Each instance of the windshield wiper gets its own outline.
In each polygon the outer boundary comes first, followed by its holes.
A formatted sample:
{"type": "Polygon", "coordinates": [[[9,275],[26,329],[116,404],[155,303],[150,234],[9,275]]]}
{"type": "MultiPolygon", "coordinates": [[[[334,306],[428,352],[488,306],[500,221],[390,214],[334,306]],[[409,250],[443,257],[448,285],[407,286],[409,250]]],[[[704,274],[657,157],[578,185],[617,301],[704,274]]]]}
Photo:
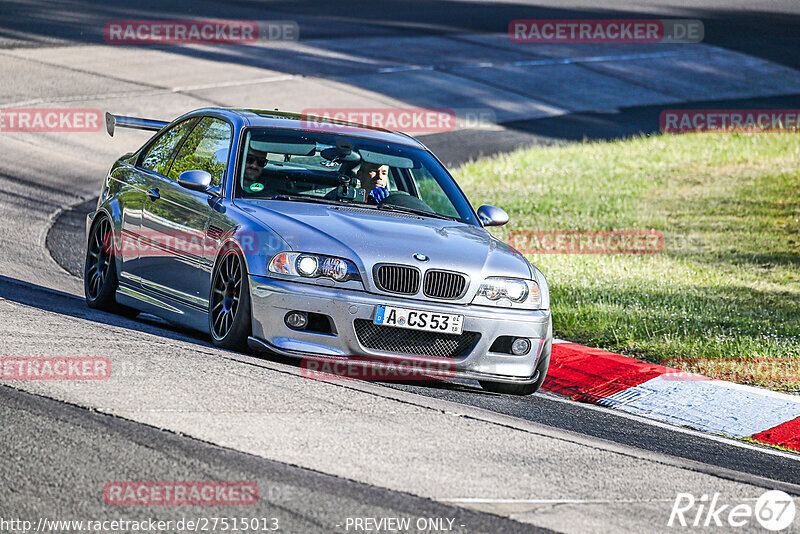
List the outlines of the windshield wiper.
{"type": "Polygon", "coordinates": [[[281,194],[277,194],[264,198],[267,200],[278,200],[293,201],[319,203],[333,205],[345,205],[345,203],[338,201],[317,197],[310,197],[297,195],[281,194]]]}
{"type": "Polygon", "coordinates": [[[321,198],[286,194],[277,194],[264,198],[267,200],[277,200],[319,203],[328,205],[345,206],[357,206],[361,208],[373,209],[405,213],[446,220],[455,221],[459,221],[459,219],[423,210],[393,205],[387,205],[383,204],[376,206],[365,205],[321,198]]]}
{"type": "Polygon", "coordinates": [[[423,216],[453,221],[458,221],[459,219],[452,217],[443,215],[436,213],[423,210],[399,206],[394,205],[378,204],[378,209],[382,210],[406,213],[423,216]]]}

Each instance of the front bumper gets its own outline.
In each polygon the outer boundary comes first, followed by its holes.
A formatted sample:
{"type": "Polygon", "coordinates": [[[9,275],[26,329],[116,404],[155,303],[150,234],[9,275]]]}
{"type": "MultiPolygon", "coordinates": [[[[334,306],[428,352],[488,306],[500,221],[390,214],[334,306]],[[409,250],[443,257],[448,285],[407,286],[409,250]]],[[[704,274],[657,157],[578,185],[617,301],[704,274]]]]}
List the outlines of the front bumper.
{"type": "Polygon", "coordinates": [[[413,361],[446,362],[452,371],[450,376],[522,384],[534,381],[537,362],[551,349],[552,327],[550,310],[517,310],[414,300],[306,283],[301,283],[251,275],[249,279],[252,307],[253,336],[251,347],[294,357],[365,358],[388,363],[413,361]],[[464,315],[463,331],[481,333],[480,339],[468,355],[460,358],[436,358],[366,349],[359,341],[354,325],[355,319],[374,320],[376,306],[380,304],[442,313],[453,313],[464,315]],[[283,321],[288,311],[300,311],[330,316],[335,326],[335,334],[322,334],[290,329],[283,321]],[[531,340],[532,348],[528,354],[521,356],[490,352],[489,348],[498,336],[526,337],[531,340]]]}

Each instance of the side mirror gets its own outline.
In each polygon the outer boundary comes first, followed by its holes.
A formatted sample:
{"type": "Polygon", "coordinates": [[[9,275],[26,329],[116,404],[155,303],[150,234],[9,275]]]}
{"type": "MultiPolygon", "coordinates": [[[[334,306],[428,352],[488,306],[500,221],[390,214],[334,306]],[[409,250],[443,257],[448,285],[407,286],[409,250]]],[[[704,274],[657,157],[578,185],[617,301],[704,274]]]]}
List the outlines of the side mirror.
{"type": "Polygon", "coordinates": [[[482,205],[477,211],[478,218],[484,227],[493,226],[502,226],[509,222],[509,216],[506,211],[498,207],[490,205],[482,205]]]}
{"type": "Polygon", "coordinates": [[[189,170],[183,172],[179,175],[177,180],[178,184],[185,188],[195,191],[204,192],[211,188],[212,178],[211,174],[203,170],[189,170]]]}

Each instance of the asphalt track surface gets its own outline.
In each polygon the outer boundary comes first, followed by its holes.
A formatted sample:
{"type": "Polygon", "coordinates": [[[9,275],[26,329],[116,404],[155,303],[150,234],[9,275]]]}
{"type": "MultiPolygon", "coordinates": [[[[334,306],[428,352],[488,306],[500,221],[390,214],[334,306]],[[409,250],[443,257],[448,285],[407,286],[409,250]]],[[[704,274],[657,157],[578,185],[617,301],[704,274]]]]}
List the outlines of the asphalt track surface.
{"type": "MultiPolygon", "coordinates": [[[[349,37],[384,37],[418,35],[451,35],[507,32],[509,21],[517,19],[622,19],[658,17],[701,19],[704,25],[704,42],[795,68],[800,69],[800,4],[792,0],[773,0],[754,2],[743,0],[703,0],[689,4],[661,0],[617,2],[613,0],[590,1],[536,2],[526,0],[503,2],[445,0],[433,2],[392,0],[328,2],[324,0],[301,1],[241,0],[230,2],[193,2],[184,0],[170,4],[170,10],[165,12],[157,1],[138,2],[136,14],[141,19],[163,19],[165,13],[202,18],[233,18],[271,20],[291,20],[297,22],[303,39],[337,39],[349,37]]],[[[424,141],[448,165],[533,144],[590,139],[610,139],[657,132],[659,126],[650,109],[641,105],[628,108],[607,113],[577,113],[553,120],[524,120],[507,122],[502,132],[466,131],[427,135],[424,141]]],[[[129,18],[126,2],[106,2],[102,5],[76,0],[48,10],[48,2],[11,2],[4,5],[0,28],[0,49],[12,47],[95,44],[104,42],[102,30],[104,21],[129,18]]],[[[769,108],[773,101],[767,99],[719,100],[689,104],[680,107],[769,108]]],[[[246,57],[224,56],[220,60],[247,63],[246,57]]],[[[798,106],[800,93],[780,100],[798,106]]],[[[202,55],[207,52],[191,50],[186,55],[202,55]]]]}
{"type": "MultiPolygon", "coordinates": [[[[2,479],[9,482],[0,488],[0,517],[104,518],[108,516],[137,518],[200,515],[197,509],[123,508],[109,512],[99,489],[108,479],[177,480],[183,479],[258,480],[263,497],[250,515],[266,516],[279,515],[288,532],[330,532],[347,516],[450,517],[467,532],[535,532],[536,527],[391,490],[252,455],[132,421],[2,386],[0,391],[3,426],[0,436],[2,479]]],[[[580,18],[643,15],[697,17],[706,21],[706,41],[798,68],[798,4],[786,2],[761,3],[754,9],[743,3],[704,2],[702,7],[676,8],[655,1],[638,8],[632,1],[622,10],[615,4],[594,3],[592,9],[561,3],[558,9],[505,3],[459,2],[414,3],[414,10],[395,2],[338,3],[236,2],[242,9],[260,9],[297,18],[304,33],[316,37],[420,33],[504,31],[509,18],[580,18]]],[[[800,496],[800,464],[788,454],[669,427],[544,395],[518,398],[487,394],[469,382],[437,384],[381,384],[378,389],[451,402],[537,424],[596,443],[624,445],[631,456],[650,457],[652,452],[669,458],[681,469],[764,488],[780,488],[800,496]]],[[[610,138],[654,130],[657,125],[646,122],[652,113],[633,108],[612,116],[584,114],[522,122],[499,134],[460,132],[431,136],[424,141],[452,162],[463,160],[465,153],[490,153],[534,142],[559,142],[587,137],[610,138]]],[[[112,326],[205,348],[211,346],[203,336],[173,329],[145,317],[134,321],[88,310],[76,296],[22,281],[3,265],[0,259],[0,298],[12,305],[104,327],[112,326]]],[[[6,47],[92,42],[103,38],[47,14],[46,3],[31,7],[16,3],[4,5],[0,29],[6,47]],[[29,24],[31,15],[42,24],[29,24]]],[[[93,203],[88,194],[60,200],[77,206],[62,213],[45,239],[50,253],[67,270],[77,274],[82,260],[83,216],[93,203]]],[[[29,184],[47,187],[21,165],[3,167],[3,178],[20,189],[3,192],[0,203],[46,217],[67,205],[45,203],[32,195],[26,199],[29,184]]],[[[171,13],[190,12],[195,16],[231,15],[228,3],[174,4],[171,13]]],[[[77,1],[70,6],[77,14],[94,19],[123,18],[123,3],[87,8],[77,1]]],[[[789,107],[798,101],[792,95],[755,102],[765,107],[789,107]]],[[[554,463],[552,477],[581,478],[581,474],[554,463]]],[[[234,358],[224,364],[233,368],[253,365],[234,358]]],[[[660,531],[663,527],[641,524],[642,530],[660,531]]],[[[137,18],[150,18],[145,4],[137,18]]],[[[204,508],[202,516],[225,512],[204,508]]],[[[278,359],[277,364],[291,367],[294,363],[278,359]]]]}
{"type": "MultiPolygon", "coordinates": [[[[15,483],[2,484],[0,494],[5,510],[14,510],[14,516],[37,523],[39,518],[87,520],[107,516],[122,520],[141,521],[153,518],[163,521],[209,517],[231,517],[229,506],[204,506],[201,514],[191,505],[163,507],[120,506],[110,515],[101,490],[108,481],[139,479],[163,481],[194,480],[200,474],[208,480],[249,481],[258,483],[259,499],[255,505],[247,508],[247,517],[277,519],[281,532],[328,532],[344,530],[347,516],[378,517],[451,518],[456,531],[511,533],[520,531],[519,523],[405,494],[384,490],[336,477],[266,460],[170,433],[0,386],[0,413],[6,429],[13,428],[15,432],[0,432],[0,443],[5,459],[14,458],[17,462],[4,461],[1,467],[3,480],[15,483]],[[69,468],[76,465],[82,466],[78,472],[69,468]],[[44,429],[48,430],[46,439],[42,439],[44,429]]],[[[525,526],[529,532],[549,532],[545,529],[525,526]]]]}
{"type": "MultiPolygon", "coordinates": [[[[705,28],[704,41],[795,67],[800,66],[797,52],[800,48],[800,7],[791,0],[769,0],[754,2],[743,0],[706,0],[680,3],[663,0],[617,2],[612,0],[587,1],[569,0],[558,2],[514,1],[500,2],[446,0],[436,2],[384,0],[370,1],[346,0],[334,3],[323,0],[304,1],[238,0],[227,2],[202,2],[180,1],[170,3],[167,11],[159,1],[138,1],[136,14],[143,19],[179,14],[196,18],[209,17],[231,18],[243,14],[259,14],[261,19],[290,18],[299,22],[302,38],[335,38],[349,36],[449,33],[486,33],[507,31],[509,21],[517,19],[645,18],[649,17],[696,18],[703,20],[705,28]]],[[[101,6],[93,2],[73,1],[68,3],[42,2],[4,2],[0,33],[3,46],[42,46],[56,42],[103,43],[102,21],[129,18],[128,3],[120,1],[104,2],[101,6]]]]}

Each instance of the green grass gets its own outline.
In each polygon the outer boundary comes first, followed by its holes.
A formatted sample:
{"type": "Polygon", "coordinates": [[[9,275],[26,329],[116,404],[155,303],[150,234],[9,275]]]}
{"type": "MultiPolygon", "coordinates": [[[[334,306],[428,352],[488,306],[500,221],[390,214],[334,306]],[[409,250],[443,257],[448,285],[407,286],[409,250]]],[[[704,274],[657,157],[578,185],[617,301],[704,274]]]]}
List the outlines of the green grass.
{"type": "MultiPolygon", "coordinates": [[[[665,236],[662,253],[639,255],[538,254],[527,256],[549,277],[555,332],[558,337],[656,362],[694,370],[685,360],[774,359],[786,373],[796,369],[794,363],[784,370],[779,363],[800,361],[800,135],[788,134],[697,134],[644,137],[614,142],[596,142],[526,149],[463,165],[454,173],[475,205],[489,203],[504,207],[511,216],[510,224],[495,231],[501,239],[518,230],[658,230],[665,236]]],[[[780,390],[798,391],[798,377],[783,377],[779,373],[740,380],[780,390]]]]}

